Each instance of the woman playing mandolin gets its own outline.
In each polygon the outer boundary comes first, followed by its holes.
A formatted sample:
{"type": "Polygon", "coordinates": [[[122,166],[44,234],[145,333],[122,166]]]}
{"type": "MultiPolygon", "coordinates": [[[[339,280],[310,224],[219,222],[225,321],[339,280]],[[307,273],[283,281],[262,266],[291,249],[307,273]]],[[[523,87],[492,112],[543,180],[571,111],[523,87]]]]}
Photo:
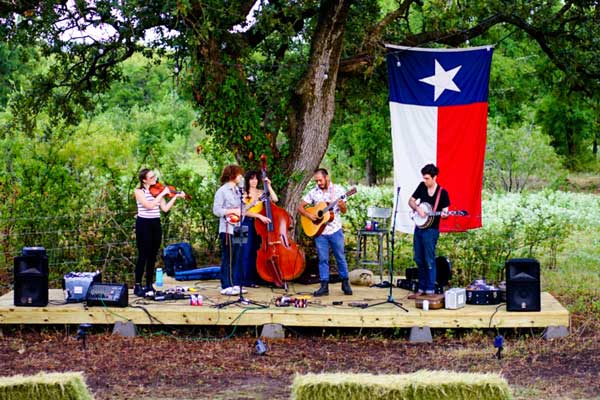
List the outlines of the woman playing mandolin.
{"type": "Polygon", "coordinates": [[[219,235],[221,246],[221,294],[230,295],[237,295],[240,291],[240,272],[236,265],[232,265],[239,259],[240,244],[234,241],[234,224],[230,223],[231,220],[237,224],[241,218],[241,191],[238,187],[243,178],[243,168],[237,165],[233,164],[224,167],[220,177],[221,186],[215,194],[213,204],[213,214],[219,217],[219,235]],[[238,218],[231,218],[233,216],[238,218]]]}
{"type": "MultiPolygon", "coordinates": [[[[248,226],[248,238],[241,251],[241,270],[243,286],[250,287],[258,287],[257,282],[258,278],[256,264],[257,252],[260,246],[260,238],[257,234],[255,227],[255,219],[264,224],[268,224],[271,220],[264,215],[260,214],[263,204],[264,190],[258,189],[259,173],[256,171],[249,171],[245,174],[244,181],[244,200],[246,211],[246,215],[243,221],[243,226],[248,226]]],[[[267,177],[265,180],[271,201],[277,202],[278,198],[271,185],[270,181],[267,177]]]]}
{"type": "Polygon", "coordinates": [[[164,212],[168,212],[174,204],[178,197],[185,198],[186,194],[182,192],[173,195],[170,188],[166,187],[160,192],[155,195],[152,194],[150,188],[157,183],[157,178],[152,170],[144,168],[139,173],[138,178],[140,182],[140,186],[134,190],[138,213],[136,219],[136,241],[138,252],[138,257],[135,269],[135,280],[134,293],[136,296],[143,297],[147,291],[151,291],[155,264],[157,255],[162,239],[162,231],[160,219],[160,209],[164,212]],[[144,289],[142,286],[142,279],[145,271],[146,277],[146,285],[144,289]],[[164,197],[169,195],[172,198],[167,202],[164,197]]]}

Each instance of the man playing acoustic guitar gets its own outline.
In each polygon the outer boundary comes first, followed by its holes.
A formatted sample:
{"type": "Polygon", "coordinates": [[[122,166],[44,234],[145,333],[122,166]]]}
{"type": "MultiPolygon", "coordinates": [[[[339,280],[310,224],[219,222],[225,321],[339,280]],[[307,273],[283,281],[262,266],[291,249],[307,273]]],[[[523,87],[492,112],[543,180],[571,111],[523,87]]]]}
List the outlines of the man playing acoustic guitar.
{"type": "MultiPolygon", "coordinates": [[[[437,184],[436,180],[439,172],[437,167],[433,164],[427,164],[421,170],[423,180],[412,195],[408,203],[409,207],[422,219],[428,217],[433,219],[429,223],[415,226],[413,242],[413,256],[418,268],[418,291],[416,296],[423,294],[429,295],[435,293],[436,273],[435,251],[439,235],[439,231],[440,217],[445,219],[448,215],[448,208],[450,204],[450,200],[447,191],[437,184]],[[428,203],[429,207],[425,207],[424,203],[428,203]]],[[[408,298],[415,298],[414,294],[408,298]]]]}
{"type": "Polygon", "coordinates": [[[348,279],[348,268],[344,252],[344,238],[340,213],[344,214],[347,210],[344,191],[342,187],[333,184],[330,179],[327,170],[320,168],[314,171],[314,178],[316,186],[304,196],[298,208],[298,212],[303,216],[311,221],[316,222],[319,220],[319,216],[313,214],[304,207],[311,205],[315,205],[322,202],[330,203],[337,200],[337,204],[331,209],[334,215],[333,219],[327,223],[320,234],[317,233],[314,240],[318,255],[319,263],[320,288],[312,294],[315,296],[323,296],[329,294],[328,284],[329,282],[329,249],[331,248],[335,259],[342,282],[341,288],[345,295],[352,295],[352,291],[348,279]]]}

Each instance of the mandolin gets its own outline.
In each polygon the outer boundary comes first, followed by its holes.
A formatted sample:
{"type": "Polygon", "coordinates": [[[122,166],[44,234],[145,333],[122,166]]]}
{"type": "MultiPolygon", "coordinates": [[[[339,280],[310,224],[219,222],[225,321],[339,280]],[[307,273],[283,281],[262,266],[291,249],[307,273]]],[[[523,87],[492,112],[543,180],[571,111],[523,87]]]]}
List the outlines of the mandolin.
{"type": "Polygon", "coordinates": [[[334,219],[334,214],[333,209],[339,201],[357,193],[356,186],[329,204],[325,202],[320,202],[311,207],[307,207],[305,210],[319,218],[315,222],[303,215],[300,216],[301,225],[305,234],[310,237],[316,237],[322,233],[328,223],[334,219]]]}
{"type": "MultiPolygon", "coordinates": [[[[410,214],[411,219],[412,219],[417,227],[421,229],[426,229],[432,225],[436,216],[442,216],[442,211],[433,212],[433,207],[429,203],[425,202],[421,202],[418,207],[426,213],[425,217],[420,216],[417,211],[412,211],[410,214]]],[[[468,216],[468,212],[465,210],[460,210],[456,211],[448,211],[448,216],[468,216]]]]}

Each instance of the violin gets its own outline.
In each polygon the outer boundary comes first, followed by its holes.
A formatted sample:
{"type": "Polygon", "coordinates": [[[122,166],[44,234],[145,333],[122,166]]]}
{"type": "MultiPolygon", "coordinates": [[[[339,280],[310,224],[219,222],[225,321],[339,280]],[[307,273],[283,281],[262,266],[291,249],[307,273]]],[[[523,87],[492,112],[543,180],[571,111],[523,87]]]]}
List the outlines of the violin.
{"type": "MultiPolygon", "coordinates": [[[[165,185],[157,181],[155,184],[149,187],[149,190],[152,196],[156,197],[165,189],[165,185]]],[[[175,187],[170,185],[166,185],[166,187],[168,187],[170,191],[167,195],[170,198],[174,197],[175,195],[183,193],[182,191],[178,191],[175,187]]],[[[187,200],[191,200],[191,196],[187,194],[186,193],[184,197],[187,200]]]]}

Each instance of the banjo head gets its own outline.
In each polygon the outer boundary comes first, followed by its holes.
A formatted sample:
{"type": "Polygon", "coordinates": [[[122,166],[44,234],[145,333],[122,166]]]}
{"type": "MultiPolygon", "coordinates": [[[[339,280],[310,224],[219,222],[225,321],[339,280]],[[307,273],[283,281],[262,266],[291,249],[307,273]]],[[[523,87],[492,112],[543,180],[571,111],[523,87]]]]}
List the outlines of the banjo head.
{"type": "Polygon", "coordinates": [[[428,215],[422,218],[417,212],[413,212],[412,218],[418,228],[426,228],[430,226],[433,222],[433,217],[429,216],[432,211],[432,207],[429,203],[423,202],[419,204],[418,208],[424,211],[428,215]]]}

